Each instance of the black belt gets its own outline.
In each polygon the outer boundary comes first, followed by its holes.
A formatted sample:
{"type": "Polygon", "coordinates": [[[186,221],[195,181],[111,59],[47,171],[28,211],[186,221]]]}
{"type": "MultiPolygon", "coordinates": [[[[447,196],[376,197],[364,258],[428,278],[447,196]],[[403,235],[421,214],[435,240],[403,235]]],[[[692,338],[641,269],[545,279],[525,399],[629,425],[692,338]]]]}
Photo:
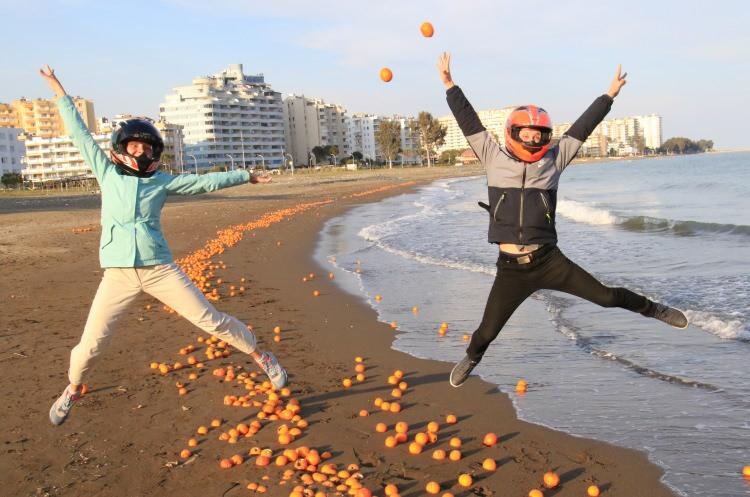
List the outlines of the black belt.
{"type": "Polygon", "coordinates": [[[546,244],[534,251],[527,254],[520,254],[516,255],[500,252],[500,259],[501,261],[513,264],[524,265],[540,258],[552,251],[556,246],[552,244],[546,244]]]}

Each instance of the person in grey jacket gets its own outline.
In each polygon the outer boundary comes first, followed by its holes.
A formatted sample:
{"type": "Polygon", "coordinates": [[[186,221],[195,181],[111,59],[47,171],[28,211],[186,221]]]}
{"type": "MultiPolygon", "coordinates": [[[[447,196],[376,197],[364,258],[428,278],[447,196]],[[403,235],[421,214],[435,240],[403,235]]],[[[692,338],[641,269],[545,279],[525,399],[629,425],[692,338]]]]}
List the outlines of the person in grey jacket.
{"type": "Polygon", "coordinates": [[[450,384],[456,388],[465,381],[518,306],[536,291],[542,289],[557,290],[577,296],[604,307],[620,307],[683,329],[689,324],[681,311],[650,300],[625,288],[605,286],[583,269],[568,259],[558,248],[555,221],[558,182],[561,174],[574,158],[583,143],[607,114],[627,79],[619,67],[607,93],[599,96],[575,122],[556,144],[552,143],[552,122],[544,109],[534,105],[519,106],[508,117],[505,129],[505,146],[499,145],[482,124],[477,114],[461,90],[453,81],[450,70],[450,54],[444,52],[437,61],[440,78],[447,90],[447,102],[470,146],[486,169],[489,204],[479,203],[490,215],[488,241],[499,246],[498,270],[479,326],[473,334],[464,358],[455,365],[450,376],[450,384]]]}

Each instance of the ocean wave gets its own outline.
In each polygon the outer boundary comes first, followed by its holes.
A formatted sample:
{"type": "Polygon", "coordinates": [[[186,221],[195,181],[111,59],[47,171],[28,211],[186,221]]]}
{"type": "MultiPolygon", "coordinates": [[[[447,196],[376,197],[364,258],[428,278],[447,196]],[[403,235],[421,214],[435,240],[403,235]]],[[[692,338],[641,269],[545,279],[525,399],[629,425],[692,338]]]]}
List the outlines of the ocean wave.
{"type": "Polygon", "coordinates": [[[582,350],[602,359],[613,361],[640,375],[666,382],[687,387],[698,388],[713,392],[724,391],[721,387],[708,383],[662,372],[639,364],[633,361],[609,351],[596,347],[593,340],[580,334],[572,324],[565,321],[562,317],[564,305],[560,303],[558,299],[548,297],[542,300],[546,300],[548,310],[552,316],[551,320],[558,331],[582,350]]]}
{"type": "Polygon", "coordinates": [[[691,310],[686,310],[685,313],[690,323],[721,338],[726,339],[744,341],[750,341],[750,326],[737,319],[726,320],[718,317],[707,312],[691,310]]]}
{"type": "Polygon", "coordinates": [[[730,224],[704,222],[689,220],[676,220],[646,216],[623,216],[617,215],[607,210],[591,206],[584,203],[567,199],[563,199],[558,202],[557,211],[560,215],[577,222],[593,225],[615,225],[625,230],[637,232],[664,232],[680,236],[691,236],[703,234],[728,234],[746,236],[750,236],[750,226],[730,224]]]}
{"type": "Polygon", "coordinates": [[[413,260],[425,264],[444,267],[451,269],[462,270],[495,276],[497,267],[463,261],[455,261],[447,259],[439,258],[413,251],[409,251],[396,248],[385,242],[382,236],[377,232],[380,225],[373,225],[361,229],[358,235],[364,239],[372,243],[382,250],[406,259],[413,260]]]}

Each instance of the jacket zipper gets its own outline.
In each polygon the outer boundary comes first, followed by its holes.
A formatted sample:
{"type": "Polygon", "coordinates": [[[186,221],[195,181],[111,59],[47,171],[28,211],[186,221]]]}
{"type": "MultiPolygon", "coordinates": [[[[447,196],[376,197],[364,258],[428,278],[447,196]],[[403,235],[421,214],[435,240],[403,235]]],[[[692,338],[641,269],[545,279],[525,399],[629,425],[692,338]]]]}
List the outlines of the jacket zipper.
{"type": "Polygon", "coordinates": [[[500,198],[497,203],[493,213],[493,219],[498,222],[497,216],[497,212],[501,203],[505,200],[506,192],[503,192],[500,198]]]}
{"type": "Polygon", "coordinates": [[[551,214],[550,212],[548,203],[545,196],[543,192],[538,192],[541,197],[546,210],[545,216],[547,220],[548,224],[551,224],[551,214]]]}
{"type": "Polygon", "coordinates": [[[519,231],[519,241],[523,241],[523,215],[524,193],[525,187],[526,169],[526,165],[524,162],[524,167],[522,179],[522,183],[520,203],[520,208],[519,231]]]}

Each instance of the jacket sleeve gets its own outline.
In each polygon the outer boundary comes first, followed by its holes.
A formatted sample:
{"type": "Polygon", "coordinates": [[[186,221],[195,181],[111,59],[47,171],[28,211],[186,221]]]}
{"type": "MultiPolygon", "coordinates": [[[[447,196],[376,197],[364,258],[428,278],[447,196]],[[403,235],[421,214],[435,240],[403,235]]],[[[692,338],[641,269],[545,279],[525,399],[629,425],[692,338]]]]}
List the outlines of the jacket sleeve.
{"type": "Polygon", "coordinates": [[[470,146],[482,164],[486,167],[492,158],[500,152],[500,147],[492,136],[486,129],[481,122],[476,112],[471,105],[459,86],[454,86],[447,90],[446,95],[448,104],[461,130],[470,146]]]}
{"type": "Polygon", "coordinates": [[[57,106],[64,124],[66,132],[80,153],[85,162],[92,170],[101,185],[104,178],[114,167],[107,155],[95,141],[82,119],[76,108],[72,99],[69,95],[65,95],[57,100],[57,106]]]}
{"type": "Polygon", "coordinates": [[[237,171],[209,173],[204,175],[184,174],[175,176],[167,175],[167,181],[165,185],[168,194],[191,195],[209,192],[241,184],[246,183],[250,180],[250,173],[245,170],[237,170],[237,171]]]}
{"type": "Polygon", "coordinates": [[[561,171],[565,169],[575,157],[581,146],[609,112],[613,103],[613,99],[609,96],[605,94],[597,98],[572,125],[559,141],[558,146],[559,148],[556,160],[556,167],[561,171]]]}

